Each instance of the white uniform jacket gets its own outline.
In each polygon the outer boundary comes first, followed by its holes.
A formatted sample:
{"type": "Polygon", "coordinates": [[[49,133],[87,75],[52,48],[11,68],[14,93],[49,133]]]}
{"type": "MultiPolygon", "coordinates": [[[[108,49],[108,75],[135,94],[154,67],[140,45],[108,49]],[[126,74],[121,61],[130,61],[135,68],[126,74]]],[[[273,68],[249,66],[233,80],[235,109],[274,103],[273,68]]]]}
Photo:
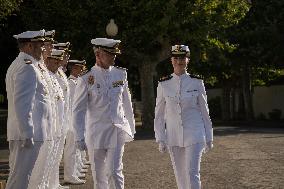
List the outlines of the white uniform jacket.
{"type": "Polygon", "coordinates": [[[64,108],[65,101],[63,91],[57,79],[55,74],[48,70],[46,66],[42,61],[38,66],[38,67],[42,74],[44,78],[47,82],[50,93],[51,91],[52,105],[52,109],[53,123],[54,131],[53,136],[56,138],[61,137],[63,133],[64,113],[65,113],[64,108]]]}
{"type": "Polygon", "coordinates": [[[170,146],[175,146],[184,147],[198,143],[204,143],[209,141],[213,141],[212,123],[209,116],[209,112],[207,102],[207,98],[203,82],[203,80],[192,77],[186,73],[180,76],[173,74],[163,81],[160,81],[158,85],[156,102],[154,126],[156,140],[157,142],[162,141],[166,142],[170,146]]]}
{"type": "Polygon", "coordinates": [[[131,100],[127,79],[127,74],[125,69],[112,66],[105,70],[96,65],[88,73],[79,78],[78,78],[74,100],[73,109],[73,122],[75,130],[76,138],[78,140],[84,139],[85,117],[86,114],[86,142],[91,142],[95,143],[95,141],[106,140],[105,138],[111,139],[114,135],[107,132],[115,126],[121,129],[127,133],[126,135],[125,141],[130,141],[133,139],[135,132],[135,124],[131,100]]]}
{"type": "Polygon", "coordinates": [[[13,61],[8,70],[6,76],[6,86],[8,102],[7,138],[9,140],[21,140],[29,138],[33,138],[36,141],[52,140],[53,136],[53,121],[51,107],[52,102],[49,90],[47,84],[37,66],[38,62],[32,57],[27,54],[20,52],[17,58],[13,61]]]}
{"type": "Polygon", "coordinates": [[[68,80],[70,91],[70,100],[69,100],[71,112],[70,113],[70,124],[71,122],[69,129],[73,131],[74,130],[72,122],[73,120],[72,121],[73,113],[72,108],[73,106],[74,96],[77,83],[77,78],[72,75],[71,74],[68,78],[68,80]]]}
{"type": "Polygon", "coordinates": [[[68,79],[66,75],[60,67],[55,75],[60,86],[63,91],[64,99],[64,120],[62,130],[63,133],[66,137],[67,132],[70,128],[70,124],[71,124],[70,120],[71,118],[70,95],[70,91],[68,79]]]}

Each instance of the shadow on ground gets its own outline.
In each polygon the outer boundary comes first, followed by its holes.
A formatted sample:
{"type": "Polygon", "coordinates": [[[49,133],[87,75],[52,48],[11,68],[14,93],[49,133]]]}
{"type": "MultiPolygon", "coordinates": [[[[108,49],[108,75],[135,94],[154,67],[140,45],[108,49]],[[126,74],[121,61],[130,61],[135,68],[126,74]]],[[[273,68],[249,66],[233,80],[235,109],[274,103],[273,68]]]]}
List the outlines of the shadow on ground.
{"type": "MultiPolygon", "coordinates": [[[[266,120],[268,121],[240,121],[222,122],[218,122],[213,124],[214,128],[214,135],[219,136],[235,135],[249,133],[254,133],[275,134],[284,134],[284,120],[274,121],[270,121],[266,120]]],[[[155,138],[155,134],[153,129],[144,129],[141,126],[136,128],[135,140],[144,140],[153,139],[155,138]]],[[[279,137],[283,137],[281,136],[276,136],[279,137]]]]}
{"type": "Polygon", "coordinates": [[[0,180],[7,180],[8,178],[9,170],[9,166],[8,161],[3,161],[5,162],[0,162],[0,180]]]}
{"type": "MultiPolygon", "coordinates": [[[[250,133],[250,134],[254,133],[257,134],[261,133],[266,134],[284,134],[284,126],[283,128],[263,127],[236,127],[229,126],[225,127],[215,127],[214,130],[214,136],[225,136],[232,135],[245,134],[250,133]]],[[[284,136],[275,136],[278,137],[284,137],[284,136]]]]}

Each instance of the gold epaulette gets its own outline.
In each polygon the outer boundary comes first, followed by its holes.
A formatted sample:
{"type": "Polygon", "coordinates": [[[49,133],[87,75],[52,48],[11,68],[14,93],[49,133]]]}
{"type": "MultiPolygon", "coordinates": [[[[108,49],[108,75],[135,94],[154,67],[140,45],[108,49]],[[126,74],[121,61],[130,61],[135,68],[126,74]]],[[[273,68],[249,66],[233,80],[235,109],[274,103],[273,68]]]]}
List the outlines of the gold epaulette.
{"type": "Polygon", "coordinates": [[[193,78],[199,79],[203,79],[203,77],[199,75],[191,74],[190,73],[190,77],[193,78]]]}
{"type": "Polygon", "coordinates": [[[117,69],[121,69],[127,71],[127,68],[126,68],[115,66],[117,69]]]}
{"type": "Polygon", "coordinates": [[[168,76],[164,76],[159,79],[159,82],[161,82],[169,80],[174,76],[171,75],[166,75],[168,76]]]}

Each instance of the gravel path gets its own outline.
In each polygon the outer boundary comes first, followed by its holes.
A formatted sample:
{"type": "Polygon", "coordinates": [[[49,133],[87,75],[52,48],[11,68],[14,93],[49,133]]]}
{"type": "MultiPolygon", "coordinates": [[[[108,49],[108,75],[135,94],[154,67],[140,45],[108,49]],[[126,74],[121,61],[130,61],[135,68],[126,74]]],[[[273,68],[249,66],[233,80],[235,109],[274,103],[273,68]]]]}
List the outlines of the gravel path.
{"type": "MultiPolygon", "coordinates": [[[[214,149],[202,157],[201,173],[202,189],[284,189],[284,129],[276,128],[275,129],[261,128],[229,127],[218,127],[214,129],[214,149]]],[[[125,189],[177,189],[169,155],[167,154],[160,154],[157,149],[157,145],[153,139],[143,139],[142,138],[127,144],[125,149],[124,158],[125,189]]],[[[87,178],[87,183],[83,185],[71,186],[71,189],[93,189],[92,180],[89,169],[89,174],[87,178]]]]}
{"type": "MultiPolygon", "coordinates": [[[[261,188],[284,188],[284,129],[280,130],[279,129],[273,130],[262,129],[257,131],[253,130],[235,128],[217,128],[215,132],[214,150],[204,155],[202,160],[201,171],[201,177],[203,188],[207,189],[252,188],[260,189],[261,188]]],[[[126,189],[151,189],[175,189],[176,185],[168,154],[164,155],[157,152],[157,146],[153,140],[141,140],[128,144],[125,156],[126,189]]]]}

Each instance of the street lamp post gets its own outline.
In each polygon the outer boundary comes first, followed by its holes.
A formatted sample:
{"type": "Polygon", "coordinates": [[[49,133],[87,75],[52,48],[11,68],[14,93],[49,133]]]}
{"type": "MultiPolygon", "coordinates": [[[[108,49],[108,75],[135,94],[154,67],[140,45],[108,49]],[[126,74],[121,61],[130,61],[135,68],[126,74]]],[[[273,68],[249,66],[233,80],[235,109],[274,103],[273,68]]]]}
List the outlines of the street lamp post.
{"type": "Polygon", "coordinates": [[[106,31],[107,35],[112,37],[116,36],[118,32],[118,28],[114,21],[114,19],[110,19],[110,21],[106,27],[106,31]]]}

